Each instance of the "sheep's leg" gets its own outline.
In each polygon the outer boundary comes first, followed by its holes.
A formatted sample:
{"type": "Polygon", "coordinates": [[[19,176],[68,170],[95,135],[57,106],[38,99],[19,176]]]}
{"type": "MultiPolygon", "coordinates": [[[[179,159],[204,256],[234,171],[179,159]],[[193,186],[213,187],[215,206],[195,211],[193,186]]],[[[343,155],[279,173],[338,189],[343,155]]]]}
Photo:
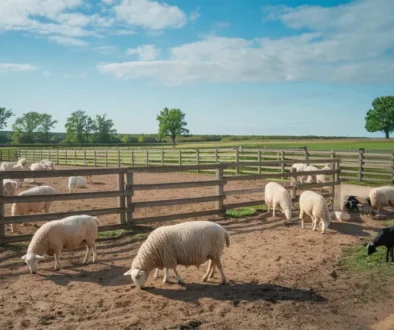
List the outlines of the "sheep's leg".
{"type": "Polygon", "coordinates": [[[164,268],[164,272],[163,283],[167,283],[168,281],[169,270],[168,268],[164,268]]]}
{"type": "Polygon", "coordinates": [[[54,254],[55,262],[55,270],[60,270],[61,266],[60,259],[60,254],[61,253],[57,252],[54,254]]]}
{"type": "Polygon", "coordinates": [[[315,231],[316,229],[317,222],[317,218],[316,217],[312,217],[312,230],[315,231]]]}
{"type": "Polygon", "coordinates": [[[320,224],[322,232],[322,234],[324,234],[326,227],[325,221],[322,219],[320,219],[320,224]]]}
{"type": "Polygon", "coordinates": [[[299,217],[301,221],[301,228],[304,229],[304,222],[305,212],[302,210],[301,209],[299,217]]]}
{"type": "Polygon", "coordinates": [[[275,217],[275,214],[276,204],[277,203],[273,202],[273,217],[275,217]]]}
{"type": "Polygon", "coordinates": [[[394,262],[394,253],[393,249],[394,251],[394,246],[393,246],[390,248],[391,252],[391,262],[394,262]]]}
{"type": "Polygon", "coordinates": [[[157,267],[156,269],[153,277],[156,279],[157,278],[159,269],[157,267]]]}
{"type": "Polygon", "coordinates": [[[391,249],[387,248],[386,255],[386,262],[389,262],[389,254],[390,250],[391,249]]]}
{"type": "Polygon", "coordinates": [[[11,224],[11,232],[14,233],[14,224],[11,224]]]}
{"type": "Polygon", "coordinates": [[[222,264],[220,258],[220,256],[218,259],[214,260],[214,261],[218,268],[220,272],[222,280],[221,283],[223,285],[228,283],[228,282],[224,273],[222,264]]]}
{"type": "Polygon", "coordinates": [[[87,244],[86,249],[87,247],[85,257],[83,261],[83,265],[84,264],[86,263],[88,259],[88,255],[90,250],[89,246],[87,244]]]}
{"type": "Polygon", "coordinates": [[[210,273],[209,278],[213,278],[214,277],[215,269],[215,265],[212,260],[213,265],[212,268],[212,269],[210,273]]]}
{"type": "Polygon", "coordinates": [[[173,268],[173,270],[177,278],[177,282],[179,285],[184,284],[184,283],[176,269],[177,268],[173,268]]]}
{"type": "Polygon", "coordinates": [[[267,206],[267,210],[268,208],[267,213],[271,212],[270,211],[270,203],[268,202],[266,202],[267,206]]]}
{"type": "Polygon", "coordinates": [[[209,259],[208,266],[206,272],[203,277],[202,280],[202,282],[206,282],[208,280],[209,276],[213,271],[214,263],[212,259],[209,259]]]}

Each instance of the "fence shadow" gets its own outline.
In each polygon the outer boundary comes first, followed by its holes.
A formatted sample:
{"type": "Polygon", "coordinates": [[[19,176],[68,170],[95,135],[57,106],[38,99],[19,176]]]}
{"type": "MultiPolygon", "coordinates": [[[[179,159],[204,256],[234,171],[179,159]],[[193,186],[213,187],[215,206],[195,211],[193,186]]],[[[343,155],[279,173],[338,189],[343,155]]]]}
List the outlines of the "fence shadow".
{"type": "Polygon", "coordinates": [[[151,294],[165,297],[172,300],[196,303],[202,298],[210,298],[214,300],[224,301],[231,300],[233,304],[237,304],[242,301],[246,301],[250,302],[254,301],[263,300],[275,303],[282,301],[309,302],[322,303],[328,300],[312,290],[305,290],[281,286],[273,284],[239,283],[227,285],[211,285],[194,283],[192,284],[186,284],[186,294],[184,289],[174,290],[147,287],[145,290],[151,294]]]}
{"type": "Polygon", "coordinates": [[[369,231],[373,231],[377,232],[381,229],[377,227],[364,226],[349,222],[331,222],[329,228],[330,229],[335,231],[341,234],[346,235],[358,237],[370,237],[370,235],[369,231]]]}

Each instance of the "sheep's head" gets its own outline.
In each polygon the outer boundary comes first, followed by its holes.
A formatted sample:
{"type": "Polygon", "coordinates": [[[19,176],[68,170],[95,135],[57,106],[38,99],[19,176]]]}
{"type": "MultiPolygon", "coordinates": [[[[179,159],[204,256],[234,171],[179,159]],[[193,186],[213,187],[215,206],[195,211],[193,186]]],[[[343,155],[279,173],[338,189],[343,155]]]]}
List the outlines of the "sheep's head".
{"type": "Polygon", "coordinates": [[[145,282],[146,282],[148,275],[146,272],[141,270],[137,268],[133,268],[135,269],[131,269],[125,273],[124,274],[125,276],[130,275],[133,281],[138,288],[141,289],[143,288],[145,282]]]}
{"type": "Polygon", "coordinates": [[[40,260],[45,259],[44,257],[31,252],[28,252],[27,254],[21,257],[21,259],[25,261],[29,268],[31,273],[34,274],[36,273],[38,266],[39,259],[40,260]]]}
{"type": "Polygon", "coordinates": [[[374,244],[372,242],[367,245],[368,256],[376,252],[376,248],[374,244]]]}
{"type": "Polygon", "coordinates": [[[282,212],[285,214],[286,218],[288,221],[291,220],[292,213],[292,209],[290,208],[286,208],[282,209],[282,212]]]}

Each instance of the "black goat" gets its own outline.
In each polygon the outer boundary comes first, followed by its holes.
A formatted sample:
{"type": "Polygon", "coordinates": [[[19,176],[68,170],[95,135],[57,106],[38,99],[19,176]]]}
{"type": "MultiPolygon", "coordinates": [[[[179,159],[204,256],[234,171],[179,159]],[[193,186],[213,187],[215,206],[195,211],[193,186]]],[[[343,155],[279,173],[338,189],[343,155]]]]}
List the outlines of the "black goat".
{"type": "Polygon", "coordinates": [[[390,261],[389,260],[389,252],[391,256],[391,261],[394,262],[394,251],[393,253],[394,245],[394,225],[393,227],[389,227],[381,229],[379,232],[376,238],[370,243],[369,243],[367,247],[368,251],[368,255],[370,255],[376,252],[376,247],[381,246],[386,246],[387,250],[386,257],[386,262],[390,261]]]}
{"type": "Polygon", "coordinates": [[[354,196],[349,196],[346,203],[344,204],[344,208],[348,210],[348,211],[352,211],[354,210],[359,211],[359,209],[358,205],[361,204],[363,204],[354,196]]]}

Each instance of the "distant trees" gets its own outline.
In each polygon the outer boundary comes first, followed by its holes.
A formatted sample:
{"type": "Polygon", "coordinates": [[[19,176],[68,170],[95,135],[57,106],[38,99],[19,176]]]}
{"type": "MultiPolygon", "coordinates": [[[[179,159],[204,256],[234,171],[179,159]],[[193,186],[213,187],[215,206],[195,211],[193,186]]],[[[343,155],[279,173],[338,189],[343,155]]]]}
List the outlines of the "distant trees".
{"type": "Polygon", "coordinates": [[[39,131],[43,134],[45,143],[49,143],[50,141],[50,135],[49,133],[54,126],[58,121],[53,119],[51,115],[44,113],[45,114],[41,114],[41,123],[39,127],[39,131]]]}
{"type": "Polygon", "coordinates": [[[14,116],[13,111],[9,109],[8,111],[5,107],[0,107],[0,129],[7,127],[7,120],[12,116],[14,116]]]}
{"type": "Polygon", "coordinates": [[[16,119],[12,127],[14,132],[13,135],[13,141],[16,143],[30,143],[39,142],[39,140],[44,140],[45,142],[49,142],[49,132],[54,126],[57,122],[57,120],[53,120],[51,115],[44,113],[40,113],[32,111],[24,114],[16,119]]]}
{"type": "Polygon", "coordinates": [[[169,136],[171,137],[174,148],[175,146],[175,141],[177,136],[189,134],[189,130],[186,128],[187,124],[185,120],[185,114],[179,109],[168,109],[166,106],[160,113],[157,117],[157,121],[159,121],[159,126],[158,139],[164,139],[169,136]]]}
{"type": "Polygon", "coordinates": [[[67,119],[65,126],[66,130],[66,139],[68,142],[87,143],[89,139],[89,135],[92,131],[94,127],[94,122],[91,117],[87,115],[85,111],[77,110],[70,115],[67,119]]]}
{"type": "Polygon", "coordinates": [[[93,130],[95,133],[95,142],[102,143],[108,143],[112,142],[114,136],[117,132],[115,128],[114,129],[114,124],[112,120],[106,118],[106,114],[102,115],[104,116],[97,115],[95,120],[93,124],[93,130]]]}
{"type": "Polygon", "coordinates": [[[368,110],[365,119],[365,127],[368,132],[376,132],[380,131],[384,132],[386,139],[389,139],[390,133],[394,131],[394,96],[381,96],[383,97],[378,97],[373,100],[372,105],[373,109],[368,110]]]}

